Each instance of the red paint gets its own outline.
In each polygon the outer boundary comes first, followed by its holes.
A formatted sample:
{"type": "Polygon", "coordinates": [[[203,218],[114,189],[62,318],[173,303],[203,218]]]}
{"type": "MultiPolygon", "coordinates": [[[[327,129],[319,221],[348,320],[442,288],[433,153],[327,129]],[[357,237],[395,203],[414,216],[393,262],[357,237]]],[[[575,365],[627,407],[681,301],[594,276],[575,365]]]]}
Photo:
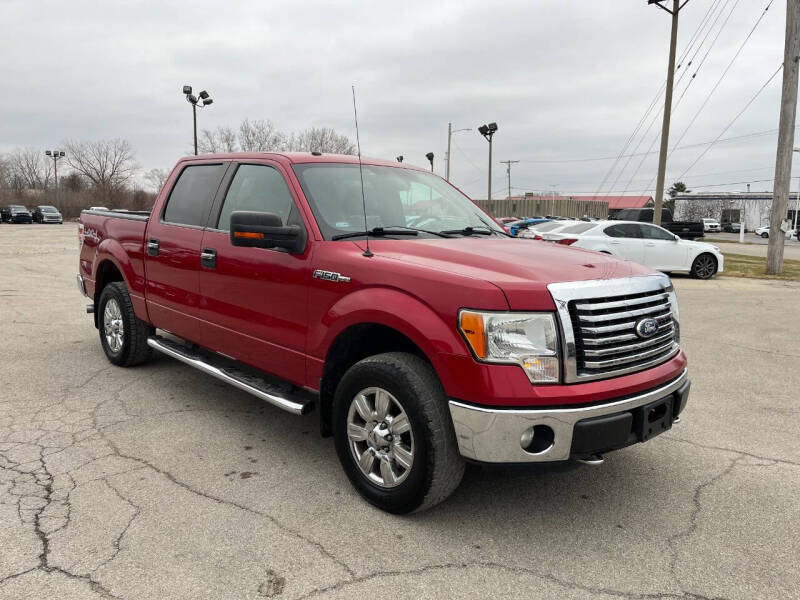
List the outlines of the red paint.
{"type": "MultiPolygon", "coordinates": [[[[520,367],[479,363],[473,359],[456,327],[458,309],[554,311],[555,307],[546,286],[551,282],[608,279],[650,273],[648,269],[634,263],[557,244],[545,244],[523,239],[486,238],[370,240],[373,257],[363,257],[363,242],[324,241],[290,165],[302,162],[357,162],[357,157],[265,154],[258,153],[181,159],[157,199],[148,222],[83,213],[80,270],[93,296],[99,268],[108,260],[120,271],[131,292],[139,318],[209,348],[308,388],[317,389],[329,349],[339,334],[355,324],[375,323],[396,329],[414,342],[428,356],[449,396],[479,404],[501,406],[575,405],[604,401],[651,388],[677,376],[687,364],[683,353],[655,368],[622,377],[570,385],[531,385],[520,367]],[[286,179],[309,235],[303,254],[233,246],[227,232],[165,224],[158,217],[179,171],[189,163],[231,161],[275,165],[286,179]],[[343,273],[352,279],[347,283],[312,278],[314,269],[343,273]],[[216,269],[201,267],[201,247],[217,250],[216,269]],[[147,256],[147,239],[159,239],[159,256],[147,256]]],[[[366,164],[417,169],[403,164],[365,159],[366,164]]]]}

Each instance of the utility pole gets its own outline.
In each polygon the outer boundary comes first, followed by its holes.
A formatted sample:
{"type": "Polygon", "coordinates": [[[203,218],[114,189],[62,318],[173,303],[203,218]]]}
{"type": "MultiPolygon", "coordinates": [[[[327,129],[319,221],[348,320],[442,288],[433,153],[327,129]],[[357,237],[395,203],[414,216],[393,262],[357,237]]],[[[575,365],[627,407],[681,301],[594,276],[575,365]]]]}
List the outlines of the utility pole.
{"type": "Polygon", "coordinates": [[[800,0],[787,0],[785,44],[783,68],[783,78],[780,119],[773,194],[770,223],[770,233],[767,253],[766,274],[781,274],[783,265],[784,245],[785,232],[782,227],[787,214],[789,193],[791,182],[791,170],[798,89],[798,59],[800,59],[800,0]]]}
{"type": "Polygon", "coordinates": [[[661,4],[669,0],[648,0],[648,5],[653,4],[672,15],[672,19],[670,45],[666,88],[658,169],[655,203],[653,217],[653,224],[661,225],[661,215],[663,203],[664,185],[669,136],[673,90],[679,11],[689,0],[672,0],[673,8],[670,10],[661,4]]]}
{"type": "Polygon", "coordinates": [[[504,161],[500,161],[501,164],[507,164],[508,187],[508,197],[511,198],[511,165],[521,162],[518,160],[508,160],[504,161]]]}

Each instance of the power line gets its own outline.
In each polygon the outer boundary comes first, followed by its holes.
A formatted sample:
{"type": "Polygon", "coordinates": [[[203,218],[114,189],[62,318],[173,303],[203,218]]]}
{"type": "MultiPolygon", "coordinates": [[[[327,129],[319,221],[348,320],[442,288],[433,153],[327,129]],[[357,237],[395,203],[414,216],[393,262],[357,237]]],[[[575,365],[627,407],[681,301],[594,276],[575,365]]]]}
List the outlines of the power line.
{"type": "MultiPolygon", "coordinates": [[[[611,175],[627,149],[635,138],[651,112],[654,109],[666,86],[666,82],[662,83],[634,129],[624,144],[616,159],[607,172],[597,189],[596,194],[600,193],[602,187],[611,175]]],[[[716,0],[709,8],[695,32],[690,39],[678,61],[677,70],[681,68],[685,60],[713,10],[720,5],[721,0],[716,0]]],[[[704,38],[698,49],[706,39],[704,38]]],[[[691,59],[687,65],[691,65],[691,59]]],[[[622,172],[627,167],[623,167],[622,172]]]]}
{"type": "MultiPolygon", "coordinates": [[[[594,157],[574,159],[521,160],[520,163],[541,164],[562,164],[573,163],[596,162],[615,159],[615,156],[605,156],[603,157],[594,157]]],[[[771,129],[717,140],[718,143],[722,142],[739,140],[754,137],[758,137],[767,135],[777,133],[778,129],[771,129]]],[[[713,143],[713,141],[696,143],[675,148],[675,150],[681,150],[701,147],[713,143]]],[[[657,152],[643,152],[633,154],[623,155],[623,158],[628,157],[646,156],[657,152]]]]}
{"type": "MultiPolygon", "coordinates": [[[[725,28],[733,12],[736,8],[739,0],[737,0],[731,9],[711,43],[708,50],[701,61],[692,77],[689,81],[672,109],[676,111],[685,96],[686,92],[696,78],[696,76],[705,61],[720,35],[725,28]]],[[[632,181],[641,169],[644,163],[644,157],[638,164],[626,187],[630,186],[632,181]]],[[[653,139],[647,151],[650,152],[660,137],[659,133],[653,139]]],[[[723,8],[718,14],[714,24],[724,12],[724,5],[723,8]]],[[[683,137],[683,134],[675,145],[677,145],[683,137]]],[[[654,123],[652,121],[648,131],[654,123]]]]}
{"type": "Polygon", "coordinates": [[[738,119],[742,115],[783,68],[783,64],[781,64],[756,93],[745,105],[740,111],[726,126],[719,135],[690,165],[687,169],[685,169],[678,179],[682,179],[702,158],[715,145],[717,141],[738,119]]]}

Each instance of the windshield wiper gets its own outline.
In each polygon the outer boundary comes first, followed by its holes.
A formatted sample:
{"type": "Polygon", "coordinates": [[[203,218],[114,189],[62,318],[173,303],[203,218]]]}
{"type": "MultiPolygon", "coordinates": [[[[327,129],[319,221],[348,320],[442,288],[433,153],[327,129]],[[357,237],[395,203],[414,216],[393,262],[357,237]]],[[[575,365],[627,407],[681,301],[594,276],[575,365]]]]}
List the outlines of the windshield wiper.
{"type": "Polygon", "coordinates": [[[375,227],[367,231],[360,231],[338,234],[331,237],[331,240],[337,240],[350,238],[367,236],[380,237],[388,235],[417,236],[418,231],[404,228],[388,227],[375,227]]]}
{"type": "Polygon", "coordinates": [[[465,236],[474,235],[493,235],[493,230],[489,228],[467,226],[461,229],[446,230],[439,232],[446,235],[456,234],[460,234],[465,236]]]}

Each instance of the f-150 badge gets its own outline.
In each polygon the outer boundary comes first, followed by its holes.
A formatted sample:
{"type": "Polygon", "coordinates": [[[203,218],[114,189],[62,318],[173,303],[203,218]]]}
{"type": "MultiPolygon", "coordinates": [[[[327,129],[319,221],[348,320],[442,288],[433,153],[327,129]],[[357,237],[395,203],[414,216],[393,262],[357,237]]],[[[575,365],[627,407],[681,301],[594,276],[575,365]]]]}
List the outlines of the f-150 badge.
{"type": "Polygon", "coordinates": [[[341,274],[337,272],[333,272],[321,270],[315,270],[313,273],[313,278],[321,279],[328,281],[341,282],[343,283],[350,282],[350,277],[341,274]]]}

